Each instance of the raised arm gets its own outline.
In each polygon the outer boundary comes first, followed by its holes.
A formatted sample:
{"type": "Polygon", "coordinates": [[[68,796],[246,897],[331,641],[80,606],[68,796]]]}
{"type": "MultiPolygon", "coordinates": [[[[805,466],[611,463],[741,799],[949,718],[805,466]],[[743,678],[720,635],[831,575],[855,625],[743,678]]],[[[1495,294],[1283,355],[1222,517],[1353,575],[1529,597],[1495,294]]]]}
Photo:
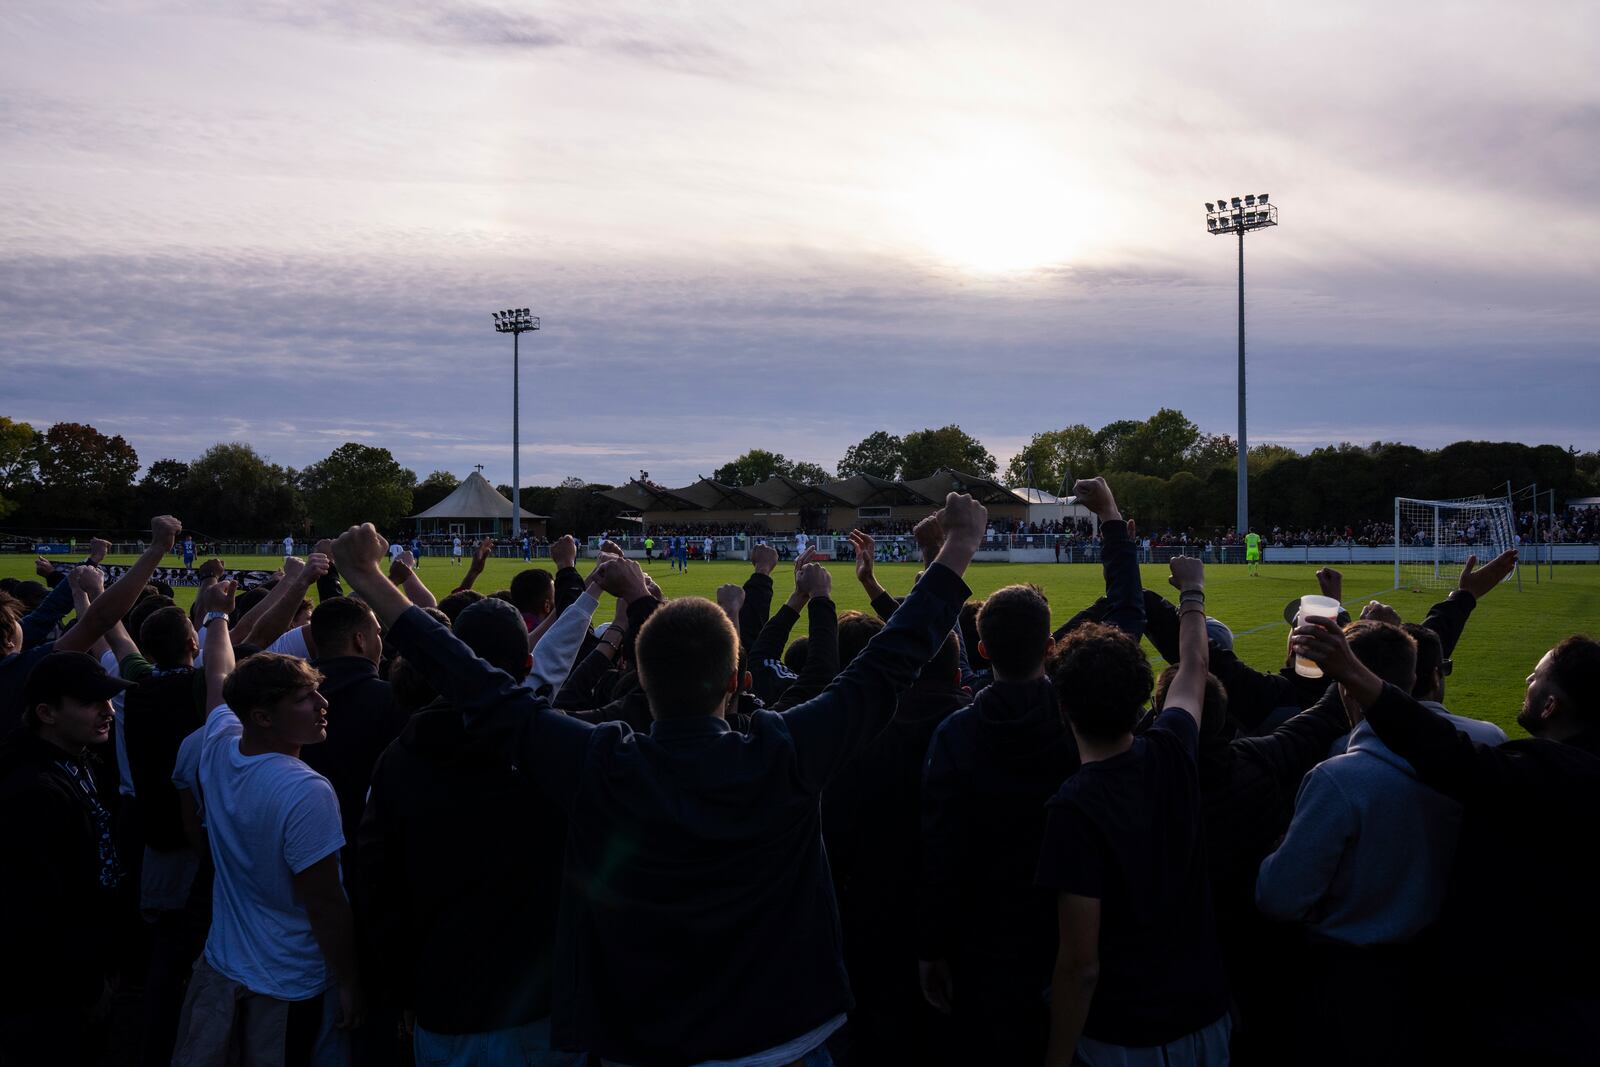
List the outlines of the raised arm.
{"type": "Polygon", "coordinates": [[[1102,541],[1102,566],[1109,608],[1102,621],[1123,631],[1136,639],[1142,636],[1145,624],[1145,608],[1136,547],[1105,478],[1078,480],[1074,486],[1074,495],[1099,518],[1102,541]]]}
{"type": "MultiPolygon", "coordinates": [[[[46,641],[59,623],[74,609],[75,594],[69,580],[58,579],[45,599],[22,619],[23,649],[31,648],[46,641]]],[[[46,562],[45,566],[51,566],[51,573],[58,574],[62,573],[46,562]]],[[[80,566],[73,570],[97,568],[80,566]]]]}
{"type": "Polygon", "coordinates": [[[1458,581],[1458,587],[1447,599],[1432,606],[1421,624],[1439,635],[1444,657],[1450,658],[1477,603],[1495,589],[1515,568],[1518,554],[1514,548],[1500,554],[1480,569],[1475,555],[1469,555],[1458,581]]]}
{"type": "Polygon", "coordinates": [[[481,718],[503,708],[534,717],[529,727],[518,733],[515,756],[523,766],[535,770],[535,780],[549,797],[564,805],[574,795],[592,727],[550,711],[548,702],[483,660],[447,628],[408,600],[383,574],[380,566],[388,545],[370,522],[349,529],[335,541],[335,559],[342,574],[373,610],[403,657],[462,714],[469,729],[481,718]]]}
{"type": "Polygon", "coordinates": [[[946,638],[970,592],[961,579],[982,541],[988,512],[969,496],[951,493],[939,518],[946,538],[938,556],[885,627],[821,695],[782,714],[796,746],[800,775],[819,789],[892,720],[898,695],[909,687],[946,638]]]}
{"type": "Polygon", "coordinates": [[[217,583],[203,591],[197,602],[201,605],[203,624],[206,634],[206,647],[203,659],[207,713],[223,703],[223,687],[228,676],[234,669],[235,659],[228,621],[235,607],[237,585],[230,580],[217,583]]]}
{"type": "Polygon", "coordinates": [[[822,691],[840,670],[837,609],[831,597],[831,575],[824,567],[814,564],[802,570],[796,581],[806,583],[808,619],[809,623],[806,664],[780,698],[773,710],[781,711],[799,704],[822,691]]]}
{"type": "Polygon", "coordinates": [[[776,551],[769,545],[758,545],[751,549],[749,557],[754,570],[743,586],[744,598],[739,610],[738,625],[741,647],[748,654],[769,618],[773,596],[772,573],[778,561],[776,551]]]}
{"type": "Polygon", "coordinates": [[[1180,556],[1171,560],[1169,581],[1179,592],[1179,646],[1180,656],[1177,673],[1168,689],[1167,706],[1180,706],[1192,716],[1198,729],[1201,722],[1209,664],[1209,641],[1205,624],[1204,564],[1198,559],[1180,556]]]}
{"type": "Polygon", "coordinates": [[[469,568],[455,591],[470,590],[477,579],[483,571],[487,560],[492,553],[494,546],[493,537],[484,537],[475,548],[469,568]]]}
{"type": "Polygon", "coordinates": [[[416,573],[413,566],[414,559],[409,552],[404,552],[391,563],[389,575],[390,581],[405,590],[408,597],[416,606],[424,608],[437,607],[437,599],[416,573]]]}
{"type": "Polygon", "coordinates": [[[871,604],[875,605],[888,593],[877,580],[874,569],[876,547],[874,538],[859,530],[852,530],[847,536],[855,551],[854,569],[856,577],[871,604]]]}
{"type": "Polygon", "coordinates": [[[70,630],[56,641],[56,651],[88,651],[103,636],[113,623],[120,621],[134,605],[143,589],[172,546],[182,526],[177,518],[163,515],[152,520],[152,543],[123,576],[108,588],[70,630]]]}
{"type": "Polygon", "coordinates": [[[284,634],[309,589],[329,568],[331,561],[324,555],[313,553],[303,562],[291,556],[285,560],[285,577],[278,582],[263,600],[240,620],[237,628],[241,633],[234,638],[237,642],[249,641],[264,648],[284,634]]]}

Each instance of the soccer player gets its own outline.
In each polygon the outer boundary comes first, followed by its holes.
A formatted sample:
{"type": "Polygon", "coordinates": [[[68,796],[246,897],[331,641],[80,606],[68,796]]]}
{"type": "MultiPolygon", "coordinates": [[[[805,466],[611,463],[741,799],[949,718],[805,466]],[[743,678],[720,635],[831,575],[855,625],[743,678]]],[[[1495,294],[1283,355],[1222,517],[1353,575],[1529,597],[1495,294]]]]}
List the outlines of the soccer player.
{"type": "Polygon", "coordinates": [[[192,534],[186,534],[182,545],[184,565],[186,569],[193,569],[193,564],[195,556],[195,545],[192,534]]]}
{"type": "Polygon", "coordinates": [[[452,561],[453,565],[459,565],[462,558],[462,542],[459,536],[452,537],[452,561]]]}
{"type": "Polygon", "coordinates": [[[1259,576],[1259,563],[1261,559],[1261,537],[1251,528],[1245,537],[1246,549],[1246,558],[1251,576],[1259,576]]]}
{"type": "Polygon", "coordinates": [[[524,562],[531,562],[532,558],[532,544],[530,536],[525,533],[522,538],[522,557],[524,562]]]}
{"type": "Polygon", "coordinates": [[[295,543],[292,535],[286,535],[282,543],[284,554],[286,556],[294,555],[294,549],[295,543]]]}

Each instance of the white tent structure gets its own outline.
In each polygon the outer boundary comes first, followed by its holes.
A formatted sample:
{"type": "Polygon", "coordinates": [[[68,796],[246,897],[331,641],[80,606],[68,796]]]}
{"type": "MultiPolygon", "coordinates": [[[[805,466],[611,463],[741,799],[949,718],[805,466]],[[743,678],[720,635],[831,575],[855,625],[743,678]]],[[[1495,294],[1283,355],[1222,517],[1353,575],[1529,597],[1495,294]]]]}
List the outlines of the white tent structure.
{"type": "Polygon", "coordinates": [[[1013,487],[1010,491],[1027,501],[1027,521],[1038,523],[1073,520],[1084,518],[1098,526],[1090,509],[1078,503],[1076,497],[1062,497],[1034,487],[1013,487]]]}
{"type": "MultiPolygon", "coordinates": [[[[487,482],[478,471],[474,471],[439,503],[412,518],[419,532],[456,533],[471,536],[508,536],[511,531],[512,503],[487,482]]],[[[548,516],[538,515],[522,509],[520,515],[523,531],[532,536],[541,538],[545,535],[548,516]]]]}

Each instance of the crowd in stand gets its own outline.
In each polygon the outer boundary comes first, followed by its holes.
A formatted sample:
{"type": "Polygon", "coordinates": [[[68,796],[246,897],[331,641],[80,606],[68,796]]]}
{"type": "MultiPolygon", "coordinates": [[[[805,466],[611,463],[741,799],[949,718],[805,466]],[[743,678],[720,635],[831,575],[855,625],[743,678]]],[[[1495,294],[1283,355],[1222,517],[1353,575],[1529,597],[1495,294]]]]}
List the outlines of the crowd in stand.
{"type": "MultiPolygon", "coordinates": [[[[1590,1063],[1600,1048],[1600,915],[1589,896],[1589,857],[1600,834],[1600,643],[1574,635],[1529,666],[1519,739],[1447,711],[1452,658],[1473,612],[1515,563],[1515,551],[1462,570],[1458,588],[1415,623],[1376,600],[1339,619],[1300,618],[1279,669],[1258,671],[1237,658],[1228,626],[1207,614],[1205,565],[1184,555],[1170,561],[1170,592],[1142,588],[1137,544],[1103,480],[1074,486],[1099,521],[1105,594],[1089,605],[1052,605],[1037,587],[1013,584],[975,603],[962,577],[992,526],[982,505],[958,493],[910,532],[925,568],[902,598],[877,581],[873,535],[848,534],[869,613],[837,611],[829,570],[757,544],[745,583],[671,600],[610,542],[583,573],[571,537],[490,597],[474,589],[492,545],[478,544],[456,590],[436,601],[404,547],[358,525],[245,594],[209,559],[192,610],[149,579],[182,533],[177,518],[155,518],[149,547],[117,582],[104,584],[97,541],[81,565],[0,594],[0,806],[8,862],[0,870],[0,1065],[101,1063],[114,991],[141,990],[137,1046],[117,1061],[184,1065],[600,1064],[633,1067],[913,1064],[1180,1065],[1191,1064],[1590,1063]],[[1169,664],[1158,676],[1140,641],[1169,664]]],[[[1341,576],[1324,568],[1313,593],[1340,599],[1341,576]]]]}

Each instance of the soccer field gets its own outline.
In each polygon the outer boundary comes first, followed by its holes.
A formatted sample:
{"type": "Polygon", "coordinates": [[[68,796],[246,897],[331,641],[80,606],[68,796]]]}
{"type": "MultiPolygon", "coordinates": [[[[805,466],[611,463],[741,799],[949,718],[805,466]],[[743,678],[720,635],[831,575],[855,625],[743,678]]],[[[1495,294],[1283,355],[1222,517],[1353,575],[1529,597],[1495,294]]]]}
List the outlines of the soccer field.
{"type": "MultiPolygon", "coordinates": [[[[1543,653],[1563,636],[1592,629],[1600,608],[1600,567],[1561,566],[1535,584],[1531,569],[1524,570],[1521,593],[1513,582],[1503,585],[1479,605],[1455,654],[1455,671],[1447,680],[1446,704],[1455,712],[1495,722],[1517,737],[1523,734],[1513,721],[1521,706],[1525,678],[1543,653]]],[[[1260,576],[1251,579],[1243,565],[1208,567],[1208,611],[1234,629],[1238,655],[1258,669],[1271,670],[1282,665],[1288,628],[1282,617],[1283,606],[1296,596],[1317,591],[1314,565],[1263,565],[1260,576]]],[[[1028,582],[1044,588],[1059,623],[1099,596],[1104,589],[1098,564],[979,564],[969,570],[967,582],[980,597],[1008,584],[1028,582]]],[[[1393,604],[1407,621],[1421,621],[1431,603],[1443,597],[1444,590],[1421,593],[1393,589],[1393,567],[1385,565],[1344,566],[1344,600],[1354,614],[1370,598],[1393,604]]],[[[722,583],[742,584],[751,571],[746,562],[691,563],[686,574],[677,574],[665,562],[653,561],[645,566],[667,596],[711,596],[722,583]]],[[[424,558],[419,573],[437,596],[450,592],[467,568],[442,557],[424,558]]],[[[848,563],[829,563],[834,579],[834,598],[841,610],[869,608],[848,563]]],[[[525,565],[518,560],[492,559],[474,587],[486,595],[507,587],[512,576],[525,565]]],[[[880,582],[897,596],[909,592],[918,565],[881,563],[875,568],[880,582]]],[[[0,556],[0,576],[34,578],[31,556],[0,556]]],[[[1165,566],[1143,566],[1144,585],[1172,596],[1165,566]]],[[[227,559],[229,567],[272,570],[282,562],[272,556],[227,559]]],[[[775,574],[775,604],[786,598],[791,588],[789,565],[781,564],[775,574]]],[[[180,587],[175,591],[180,604],[191,604],[195,589],[180,587]]],[[[111,557],[108,562],[132,563],[132,557],[111,557]]],[[[593,562],[579,560],[580,569],[586,572],[593,562]]],[[[534,564],[550,570],[548,560],[534,564]]]]}

